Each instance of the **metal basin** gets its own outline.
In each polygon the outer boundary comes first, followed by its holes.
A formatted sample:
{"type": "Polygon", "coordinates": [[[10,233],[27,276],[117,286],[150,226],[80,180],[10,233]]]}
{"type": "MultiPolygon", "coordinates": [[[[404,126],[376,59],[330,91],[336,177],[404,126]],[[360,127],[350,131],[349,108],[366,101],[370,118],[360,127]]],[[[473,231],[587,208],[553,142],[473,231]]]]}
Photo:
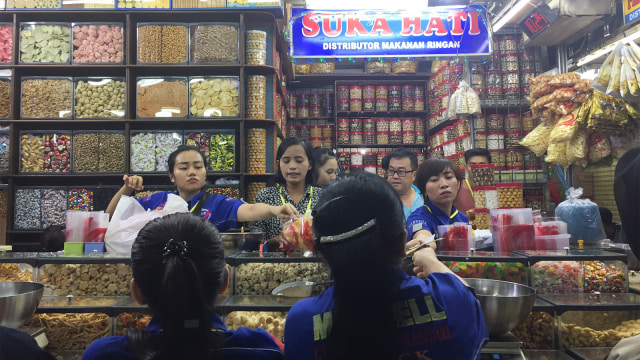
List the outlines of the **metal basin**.
{"type": "Polygon", "coordinates": [[[4,326],[12,328],[18,328],[27,320],[28,320],[35,311],[43,294],[44,288],[43,284],[32,282],[7,281],[5,282],[0,282],[0,326],[4,326]]]}
{"type": "Polygon", "coordinates": [[[500,335],[508,332],[518,325],[523,322],[531,311],[535,300],[535,289],[527,286],[510,282],[486,279],[465,278],[464,280],[472,287],[474,288],[483,312],[485,321],[487,325],[490,335],[500,335]]]}

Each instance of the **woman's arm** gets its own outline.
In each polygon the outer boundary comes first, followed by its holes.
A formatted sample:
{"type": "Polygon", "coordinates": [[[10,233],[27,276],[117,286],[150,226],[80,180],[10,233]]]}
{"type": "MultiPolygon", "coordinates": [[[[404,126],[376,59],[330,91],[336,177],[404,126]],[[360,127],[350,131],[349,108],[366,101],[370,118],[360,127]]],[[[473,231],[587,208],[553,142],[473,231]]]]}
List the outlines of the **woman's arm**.
{"type": "Polygon", "coordinates": [[[109,214],[110,218],[113,214],[121,197],[123,196],[129,196],[136,190],[140,191],[144,189],[143,184],[143,177],[135,175],[131,176],[125,175],[123,177],[124,184],[119,190],[113,197],[110,202],[105,212],[109,214]]]}
{"type": "Polygon", "coordinates": [[[286,221],[299,214],[293,205],[289,204],[285,204],[280,206],[276,206],[260,203],[253,204],[243,204],[238,208],[237,219],[240,222],[263,220],[274,217],[278,217],[286,221]]]}
{"type": "Polygon", "coordinates": [[[430,274],[436,272],[446,273],[450,273],[456,276],[464,285],[469,286],[463,279],[454,273],[446,266],[438,260],[434,250],[430,246],[425,248],[417,251],[413,256],[414,267],[414,271],[419,278],[426,278],[430,274]]]}

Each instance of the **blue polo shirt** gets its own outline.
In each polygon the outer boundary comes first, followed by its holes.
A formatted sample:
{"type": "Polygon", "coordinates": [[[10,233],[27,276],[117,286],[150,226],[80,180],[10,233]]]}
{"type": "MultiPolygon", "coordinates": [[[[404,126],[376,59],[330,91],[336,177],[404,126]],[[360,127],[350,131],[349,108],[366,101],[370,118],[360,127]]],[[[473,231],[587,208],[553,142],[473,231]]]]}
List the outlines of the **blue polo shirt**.
{"type": "Polygon", "coordinates": [[[412,204],[410,208],[403,204],[403,209],[405,221],[407,220],[411,213],[412,213],[419,208],[424,205],[424,199],[421,193],[418,188],[414,185],[412,185],[412,187],[416,193],[412,204]]]}
{"type": "MultiPolygon", "coordinates": [[[[396,295],[397,301],[394,305],[401,346],[401,353],[398,359],[461,359],[468,360],[479,359],[481,349],[488,337],[488,332],[479,303],[470,290],[451,273],[432,273],[424,280],[406,274],[398,269],[397,273],[400,278],[400,289],[396,295]]],[[[330,331],[331,313],[334,307],[334,288],[331,287],[317,297],[301,300],[294,305],[288,314],[285,327],[284,341],[285,347],[285,359],[298,360],[324,359],[324,342],[330,331]]]]}
{"type": "Polygon", "coordinates": [[[468,224],[468,218],[462,212],[458,212],[454,206],[452,206],[452,214],[446,214],[436,206],[428,199],[426,204],[415,211],[409,216],[406,222],[407,223],[408,241],[412,239],[414,233],[420,230],[426,230],[437,236],[437,225],[448,225],[460,222],[468,224]]]}
{"type": "MultiPolygon", "coordinates": [[[[235,331],[231,330],[227,330],[225,325],[221,318],[217,315],[213,315],[212,324],[213,328],[223,330],[226,337],[223,346],[223,354],[222,359],[225,359],[224,352],[229,351],[247,350],[251,355],[250,359],[271,359],[279,357],[280,349],[269,333],[263,329],[252,330],[247,328],[241,328],[235,331]]],[[[114,359],[123,360],[134,360],[138,359],[128,350],[129,343],[127,334],[122,336],[110,336],[99,339],[92,343],[83,353],[82,360],[110,360],[114,359]]],[[[157,333],[161,328],[160,323],[152,318],[147,327],[146,331],[152,333],[157,333]]]]}
{"type": "MultiPolygon", "coordinates": [[[[243,203],[243,202],[218,194],[214,194],[208,198],[202,208],[200,216],[215,225],[220,232],[233,228],[239,228],[237,220],[237,213],[238,209],[243,203]]],[[[138,202],[146,209],[158,210],[162,209],[167,201],[169,192],[178,196],[177,192],[171,192],[167,191],[155,193],[139,199],[138,202]]],[[[191,210],[198,202],[204,193],[202,191],[186,202],[191,210]]]]}

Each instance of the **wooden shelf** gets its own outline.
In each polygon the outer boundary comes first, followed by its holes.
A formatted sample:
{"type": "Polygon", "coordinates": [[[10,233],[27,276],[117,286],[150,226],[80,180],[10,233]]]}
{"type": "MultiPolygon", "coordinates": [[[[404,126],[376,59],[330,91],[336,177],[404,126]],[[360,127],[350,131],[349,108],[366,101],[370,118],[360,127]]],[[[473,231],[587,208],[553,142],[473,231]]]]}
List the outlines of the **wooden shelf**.
{"type": "MultiPolygon", "coordinates": [[[[271,181],[274,173],[256,174],[243,173],[246,160],[246,129],[253,127],[265,128],[267,132],[267,169],[273,167],[276,136],[283,139],[284,135],[277,127],[274,119],[247,119],[245,110],[247,86],[246,77],[252,75],[264,75],[269,83],[268,98],[275,98],[275,93],[286,94],[275,67],[271,65],[250,65],[244,63],[244,30],[254,28],[266,29],[269,35],[268,56],[278,49],[282,51],[288,46],[280,37],[276,19],[283,17],[283,8],[223,8],[219,9],[193,9],[156,11],[130,9],[106,10],[81,9],[75,10],[22,10],[12,9],[0,13],[2,21],[14,23],[14,63],[0,65],[0,69],[11,70],[11,111],[8,119],[0,119],[0,123],[9,124],[13,143],[19,145],[10,147],[10,174],[0,175],[0,180],[6,180],[7,195],[8,243],[21,247],[30,246],[38,240],[40,231],[21,231],[12,229],[15,210],[14,193],[16,187],[95,186],[122,186],[122,175],[129,173],[131,145],[130,137],[133,132],[154,130],[203,131],[226,128],[236,130],[236,170],[232,172],[208,172],[207,177],[211,179],[226,177],[238,178],[239,195],[245,197],[247,179],[259,177],[271,181]],[[20,159],[20,131],[36,131],[41,129],[62,130],[117,130],[124,134],[124,170],[117,173],[19,173],[20,159]],[[126,95],[125,118],[111,119],[19,119],[21,108],[21,81],[26,76],[105,77],[120,77],[126,80],[126,95]],[[120,64],[22,64],[18,62],[20,35],[18,31],[20,22],[59,22],[122,23],[124,34],[124,62],[120,64]],[[193,118],[136,118],[136,78],[145,76],[168,77],[233,76],[239,79],[238,117],[193,118]],[[137,25],[145,22],[157,23],[168,22],[194,23],[207,22],[233,22],[239,26],[239,59],[238,63],[207,64],[137,64],[137,25]]],[[[168,174],[164,173],[141,173],[145,178],[145,186],[169,184],[168,174]]],[[[288,60],[284,55],[281,63],[286,64],[288,60]]],[[[274,108],[273,116],[269,110],[267,117],[276,116],[274,108]]]]}

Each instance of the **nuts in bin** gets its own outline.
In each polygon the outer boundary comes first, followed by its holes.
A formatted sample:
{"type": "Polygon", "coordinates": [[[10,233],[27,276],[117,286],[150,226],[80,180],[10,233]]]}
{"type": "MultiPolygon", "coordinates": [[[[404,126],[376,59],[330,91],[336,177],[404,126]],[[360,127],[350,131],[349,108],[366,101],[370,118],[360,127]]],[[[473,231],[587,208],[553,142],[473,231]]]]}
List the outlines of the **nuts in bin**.
{"type": "Polygon", "coordinates": [[[227,315],[226,325],[229,330],[236,330],[242,327],[246,327],[252,329],[262,328],[268,331],[273,336],[277,338],[281,341],[283,341],[286,313],[278,312],[253,312],[240,311],[236,312],[232,312],[227,315]]]}

